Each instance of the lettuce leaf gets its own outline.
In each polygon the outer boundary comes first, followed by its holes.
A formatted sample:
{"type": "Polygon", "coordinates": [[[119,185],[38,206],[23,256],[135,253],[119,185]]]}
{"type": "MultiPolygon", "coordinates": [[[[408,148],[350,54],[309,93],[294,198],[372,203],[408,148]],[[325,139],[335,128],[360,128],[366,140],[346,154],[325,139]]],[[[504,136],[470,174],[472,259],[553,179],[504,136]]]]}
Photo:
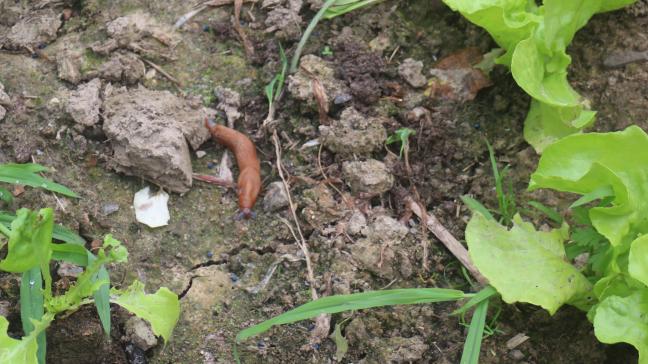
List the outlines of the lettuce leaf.
{"type": "Polygon", "coordinates": [[[506,50],[506,53],[500,57],[498,63],[510,65],[512,55],[516,45],[521,41],[528,38],[533,32],[542,19],[537,13],[537,7],[526,0],[443,0],[452,10],[460,12],[464,16],[471,22],[484,28],[493,38],[500,47],[506,50]]]}
{"type": "Polygon", "coordinates": [[[5,317],[0,316],[0,363],[23,364],[38,364],[37,352],[38,348],[37,339],[51,323],[54,318],[54,315],[47,315],[40,321],[33,320],[32,324],[34,328],[32,332],[28,335],[19,340],[11,338],[7,333],[9,323],[5,317]]]}
{"type": "Polygon", "coordinates": [[[608,133],[592,133],[569,136],[547,147],[540,160],[537,170],[532,174],[529,189],[547,188],[584,195],[609,185],[615,193],[611,206],[593,207],[589,214],[593,226],[616,247],[621,246],[624,240],[632,240],[640,234],[648,233],[648,203],[646,199],[648,195],[648,135],[638,126],[630,126],[625,131],[608,133]]]}
{"type": "Polygon", "coordinates": [[[498,63],[509,66],[513,77],[519,86],[533,98],[530,111],[525,122],[525,138],[539,154],[550,144],[564,136],[579,132],[593,122],[595,113],[589,110],[586,102],[570,85],[567,79],[567,70],[572,58],[566,53],[566,49],[573,39],[576,32],[583,27],[594,14],[619,8],[634,2],[629,0],[544,0],[543,5],[538,7],[534,1],[520,0],[443,0],[449,7],[461,13],[471,22],[482,27],[489,32],[498,45],[506,50],[505,54],[498,59],[498,63]]]}
{"type": "Polygon", "coordinates": [[[52,252],[50,244],[52,239],[53,223],[53,211],[51,208],[41,209],[38,213],[24,208],[17,211],[17,215],[11,224],[11,229],[8,246],[8,254],[0,263],[0,270],[16,273],[20,273],[25,272],[36,266],[49,262],[52,252]]]}
{"type": "Polygon", "coordinates": [[[589,209],[589,219],[593,227],[610,242],[612,253],[602,261],[604,275],[596,277],[592,293],[600,302],[589,311],[588,316],[593,322],[597,338],[604,343],[626,342],[636,347],[640,356],[639,363],[648,363],[648,199],[648,136],[640,127],[632,126],[623,131],[607,133],[593,133],[568,136],[547,147],[540,160],[538,168],[531,177],[530,189],[547,188],[584,195],[579,204],[592,203],[598,197],[606,200],[589,209]]]}
{"type": "Polygon", "coordinates": [[[593,322],[596,337],[601,342],[610,344],[622,342],[625,342],[635,346],[639,353],[639,364],[644,364],[648,363],[648,288],[626,297],[613,296],[606,299],[597,306],[593,322]]]}
{"type": "Polygon", "coordinates": [[[37,344],[36,335],[31,335],[26,337],[21,340],[14,339],[8,336],[7,331],[9,324],[6,318],[0,315],[0,361],[4,363],[29,364],[37,364],[38,362],[36,353],[37,351],[37,344]]]}
{"type": "Polygon", "coordinates": [[[118,304],[141,318],[149,322],[155,334],[163,337],[166,343],[170,338],[172,332],[180,316],[180,304],[177,295],[165,287],[160,288],[155,294],[146,294],[144,290],[144,286],[140,281],[135,281],[127,290],[123,291],[113,289],[111,292],[112,295],[111,302],[118,304]]]}
{"type": "Polygon", "coordinates": [[[548,104],[532,99],[529,111],[524,123],[524,139],[538,151],[542,151],[549,145],[566,136],[580,132],[584,128],[590,126],[595,120],[596,112],[589,110],[583,110],[582,106],[569,107],[561,107],[548,104]]]}
{"type": "Polygon", "coordinates": [[[525,302],[541,306],[552,315],[563,304],[570,303],[586,310],[590,299],[591,284],[578,270],[566,261],[563,242],[568,236],[569,227],[565,224],[560,228],[548,232],[536,231],[530,223],[522,221],[519,215],[514,216],[514,226],[509,230],[495,221],[485,217],[475,211],[466,229],[466,238],[471,258],[479,270],[500,293],[506,303],[525,302]]]}
{"type": "Polygon", "coordinates": [[[628,270],[630,276],[648,286],[648,235],[642,235],[642,236],[634,240],[631,244],[629,255],[628,270]]]}

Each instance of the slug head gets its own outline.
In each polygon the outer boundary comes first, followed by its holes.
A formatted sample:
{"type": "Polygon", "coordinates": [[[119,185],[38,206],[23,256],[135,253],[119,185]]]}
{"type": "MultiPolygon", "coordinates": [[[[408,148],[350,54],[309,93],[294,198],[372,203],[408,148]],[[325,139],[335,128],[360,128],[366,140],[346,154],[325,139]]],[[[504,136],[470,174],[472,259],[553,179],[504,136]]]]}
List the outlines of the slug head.
{"type": "Polygon", "coordinates": [[[255,212],[249,208],[245,208],[241,210],[234,216],[234,220],[238,221],[243,219],[247,220],[252,219],[256,219],[256,212],[255,212]]]}

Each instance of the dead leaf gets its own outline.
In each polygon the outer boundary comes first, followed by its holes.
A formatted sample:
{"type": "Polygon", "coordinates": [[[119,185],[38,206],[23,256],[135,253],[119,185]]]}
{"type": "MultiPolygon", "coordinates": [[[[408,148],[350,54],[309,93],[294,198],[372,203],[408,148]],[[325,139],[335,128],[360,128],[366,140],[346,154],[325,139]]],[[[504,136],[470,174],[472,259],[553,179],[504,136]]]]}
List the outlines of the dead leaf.
{"type": "Polygon", "coordinates": [[[458,51],[449,55],[438,61],[430,71],[431,78],[428,83],[428,87],[425,92],[425,95],[433,99],[463,102],[473,100],[481,89],[491,86],[492,83],[487,74],[475,66],[483,60],[483,56],[477,48],[470,47],[458,51]]]}
{"type": "Polygon", "coordinates": [[[14,187],[12,193],[14,197],[16,197],[24,193],[25,191],[25,187],[22,185],[14,185],[14,187]]]}
{"type": "Polygon", "coordinates": [[[320,124],[325,125],[329,124],[328,116],[329,106],[328,98],[325,90],[321,83],[316,77],[311,78],[311,83],[313,94],[317,102],[319,114],[320,124]]]}
{"type": "Polygon", "coordinates": [[[342,335],[341,328],[341,324],[339,323],[335,325],[334,333],[331,336],[336,345],[336,352],[335,357],[337,361],[342,361],[348,350],[348,342],[346,338],[342,335]]]}

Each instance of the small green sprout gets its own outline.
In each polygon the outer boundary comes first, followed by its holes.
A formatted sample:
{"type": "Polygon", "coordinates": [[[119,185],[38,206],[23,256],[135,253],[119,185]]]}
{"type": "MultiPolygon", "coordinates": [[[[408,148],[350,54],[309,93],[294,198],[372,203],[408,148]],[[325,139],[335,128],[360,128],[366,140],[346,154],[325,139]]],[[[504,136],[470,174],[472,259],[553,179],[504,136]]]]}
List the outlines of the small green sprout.
{"type": "Polygon", "coordinates": [[[515,195],[513,191],[513,187],[510,180],[506,190],[504,189],[504,179],[508,172],[509,168],[507,165],[501,172],[498,168],[493,147],[486,141],[489,153],[489,157],[495,181],[498,204],[501,220],[500,222],[507,226],[508,226],[512,223],[513,217],[517,212],[517,209],[515,201],[515,195]]]}
{"type": "Polygon", "coordinates": [[[281,72],[277,73],[271,81],[264,88],[270,107],[272,107],[274,103],[280,96],[283,88],[288,67],[288,61],[283,48],[280,43],[279,45],[280,60],[282,65],[281,72]]]}
{"type": "Polygon", "coordinates": [[[324,47],[321,53],[324,56],[332,56],[333,54],[333,52],[329,46],[328,45],[324,47]]]}
{"type": "Polygon", "coordinates": [[[399,142],[401,143],[400,153],[399,154],[399,158],[402,158],[403,153],[405,149],[409,146],[409,137],[416,134],[415,130],[408,128],[400,128],[393,133],[395,134],[390,135],[387,139],[385,143],[387,145],[399,142]]]}

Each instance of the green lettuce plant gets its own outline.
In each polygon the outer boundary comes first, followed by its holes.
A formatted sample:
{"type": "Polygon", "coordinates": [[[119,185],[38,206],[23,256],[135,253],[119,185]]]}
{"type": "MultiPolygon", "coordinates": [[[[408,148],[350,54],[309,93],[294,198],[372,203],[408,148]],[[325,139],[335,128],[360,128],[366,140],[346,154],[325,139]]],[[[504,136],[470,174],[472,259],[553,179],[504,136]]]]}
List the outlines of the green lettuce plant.
{"type": "Polygon", "coordinates": [[[507,303],[524,302],[541,306],[553,315],[562,304],[570,304],[587,312],[599,340],[605,343],[627,342],[639,350],[639,363],[648,364],[648,136],[640,127],[632,126],[621,132],[579,134],[568,136],[547,147],[542,155],[537,170],[531,175],[530,190],[545,188],[582,195],[572,206],[576,224],[570,237],[570,228],[565,222],[558,228],[548,231],[538,231],[518,215],[511,230],[475,209],[466,230],[466,239],[473,262],[507,303]],[[570,256],[585,252],[586,263],[580,269],[571,264],[566,251],[571,251],[570,256]]]}
{"type": "Polygon", "coordinates": [[[508,66],[517,84],[532,97],[530,109],[525,121],[524,134],[526,140],[540,153],[550,144],[564,136],[576,133],[593,123],[596,113],[589,109],[588,103],[570,85],[567,79],[567,70],[572,58],[566,53],[566,49],[579,29],[583,27],[594,14],[618,9],[637,0],[545,0],[540,7],[532,0],[443,0],[449,7],[465,16],[471,22],[484,28],[506,52],[497,59],[497,63],[508,66]]]}
{"type": "MultiPolygon", "coordinates": [[[[118,240],[107,234],[96,256],[88,251],[71,232],[58,226],[58,237],[67,241],[63,243],[53,243],[53,235],[55,228],[52,209],[46,208],[36,212],[26,209],[20,209],[8,227],[4,221],[0,224],[0,232],[9,239],[1,244],[7,246],[7,255],[0,263],[0,270],[22,274],[20,293],[21,320],[25,336],[19,340],[8,336],[7,331],[9,323],[5,317],[0,316],[0,363],[30,364],[45,363],[45,332],[58,314],[75,312],[82,305],[92,303],[96,306],[106,334],[110,333],[110,303],[118,304],[150,323],[154,333],[168,341],[179,316],[180,309],[177,295],[163,287],[153,294],[146,294],[142,283],[136,281],[126,290],[111,289],[106,264],[126,262],[128,253],[118,240]],[[59,296],[52,293],[52,278],[50,272],[50,264],[52,260],[65,261],[85,267],[84,271],[67,291],[59,296]]],[[[10,215],[3,215],[4,220],[10,215]]]]}
{"type": "MultiPolygon", "coordinates": [[[[128,254],[125,247],[110,235],[106,236],[103,245],[96,256],[84,247],[85,240],[65,227],[55,224],[52,209],[42,209],[37,213],[27,209],[19,209],[16,215],[0,211],[0,234],[6,237],[9,241],[0,241],[0,251],[6,247],[7,255],[0,263],[0,270],[22,274],[20,290],[20,311],[22,326],[25,336],[19,340],[9,337],[7,333],[9,323],[5,317],[0,316],[0,363],[35,363],[44,364],[46,355],[46,330],[59,313],[72,313],[82,305],[94,303],[106,335],[111,332],[110,303],[116,303],[149,322],[155,334],[168,341],[179,316],[179,303],[177,295],[163,287],[154,294],[146,294],[142,283],[136,281],[127,289],[123,291],[110,287],[110,279],[105,264],[125,262],[128,254]],[[52,260],[69,262],[86,268],[72,287],[62,295],[53,295],[50,265],[52,260]],[[63,242],[55,244],[54,239],[63,242]]],[[[0,182],[39,188],[71,197],[79,197],[66,187],[42,177],[37,173],[48,172],[47,168],[38,164],[9,164],[0,164],[0,182]]],[[[11,191],[0,187],[0,200],[9,203],[13,202],[11,191]]]]}

